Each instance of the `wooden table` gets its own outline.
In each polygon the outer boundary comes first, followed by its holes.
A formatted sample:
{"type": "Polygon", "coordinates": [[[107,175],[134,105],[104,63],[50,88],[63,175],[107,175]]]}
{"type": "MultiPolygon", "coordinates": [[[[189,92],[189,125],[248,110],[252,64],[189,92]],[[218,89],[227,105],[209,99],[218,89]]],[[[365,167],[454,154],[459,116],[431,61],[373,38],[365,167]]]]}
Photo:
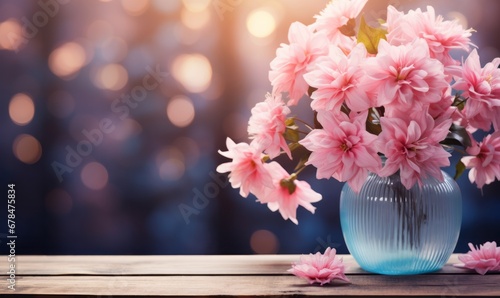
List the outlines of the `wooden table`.
{"type": "MultiPolygon", "coordinates": [[[[348,268],[347,274],[352,283],[347,284],[340,281],[323,287],[309,285],[304,281],[286,272],[292,262],[298,260],[299,255],[246,255],[224,256],[195,256],[16,256],[16,291],[8,290],[6,262],[2,261],[0,283],[0,294],[49,295],[150,296],[210,296],[219,295],[242,296],[286,296],[290,295],[319,296],[427,296],[443,297],[476,296],[493,296],[500,297],[500,274],[489,274],[482,276],[472,271],[455,268],[450,265],[458,262],[457,256],[453,255],[446,266],[440,271],[430,274],[410,276],[387,276],[371,274],[363,271],[349,255],[342,256],[348,268]]],[[[3,260],[7,260],[7,256],[0,256],[3,260]]]]}

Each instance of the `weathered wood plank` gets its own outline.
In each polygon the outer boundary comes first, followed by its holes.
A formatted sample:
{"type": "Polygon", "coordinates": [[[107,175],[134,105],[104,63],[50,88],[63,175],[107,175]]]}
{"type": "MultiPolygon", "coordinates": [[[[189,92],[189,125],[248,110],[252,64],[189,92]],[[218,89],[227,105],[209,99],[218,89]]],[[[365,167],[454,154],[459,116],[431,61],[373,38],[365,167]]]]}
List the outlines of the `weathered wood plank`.
{"type": "MultiPolygon", "coordinates": [[[[207,296],[220,295],[261,296],[301,295],[320,296],[421,296],[500,296],[500,275],[490,275],[443,274],[439,275],[393,276],[371,275],[354,275],[350,276],[352,284],[345,284],[341,282],[328,286],[310,286],[304,281],[290,275],[264,276],[30,276],[18,277],[15,294],[60,295],[85,295],[154,296],[207,296]]],[[[0,294],[11,293],[6,287],[5,279],[0,279],[0,294]]]]}
{"type": "MultiPolygon", "coordinates": [[[[205,256],[201,255],[149,256],[22,256],[17,256],[17,275],[143,275],[270,275],[283,274],[291,267],[291,263],[299,260],[299,255],[215,255],[205,256]]],[[[453,267],[452,264],[458,263],[457,255],[452,255],[446,266],[435,274],[466,274],[470,271],[453,267]]],[[[346,274],[368,274],[362,270],[350,255],[341,255],[346,265],[346,274]]],[[[7,275],[3,271],[0,275],[7,275]]]]}

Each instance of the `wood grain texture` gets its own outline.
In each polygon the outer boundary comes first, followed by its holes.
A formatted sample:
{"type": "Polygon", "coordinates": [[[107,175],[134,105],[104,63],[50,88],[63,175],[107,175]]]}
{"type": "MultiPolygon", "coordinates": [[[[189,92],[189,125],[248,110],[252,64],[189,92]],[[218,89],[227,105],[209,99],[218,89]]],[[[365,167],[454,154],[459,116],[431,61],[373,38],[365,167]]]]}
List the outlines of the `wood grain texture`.
{"type": "Polygon", "coordinates": [[[341,255],[349,269],[347,274],[352,284],[339,282],[326,286],[312,286],[286,272],[290,267],[291,263],[299,259],[300,255],[279,255],[187,256],[17,256],[16,265],[16,292],[7,289],[6,269],[0,279],[0,294],[55,295],[71,296],[76,295],[121,296],[268,296],[280,297],[293,295],[316,296],[350,296],[373,297],[379,296],[448,297],[477,297],[481,296],[500,297],[500,274],[479,275],[474,272],[453,267],[452,264],[458,263],[457,255],[453,255],[442,270],[429,274],[409,276],[388,276],[371,274],[360,269],[352,257],[348,255],[341,255]]]}
{"type": "MultiPolygon", "coordinates": [[[[304,281],[290,275],[264,276],[50,276],[18,277],[16,294],[61,295],[95,295],[106,296],[110,295],[131,296],[209,296],[220,295],[243,296],[270,296],[293,295],[328,296],[350,296],[354,295],[366,297],[371,296],[456,296],[500,296],[500,275],[443,275],[438,278],[434,275],[401,276],[357,275],[350,276],[351,284],[340,282],[325,286],[310,286],[304,281]]],[[[3,279],[0,283],[0,293],[9,293],[5,286],[3,279]]]]}
{"type": "MultiPolygon", "coordinates": [[[[207,256],[201,255],[173,255],[168,256],[17,256],[17,275],[24,275],[264,275],[283,274],[290,268],[292,263],[299,260],[300,255],[211,255],[207,256]]],[[[361,269],[351,255],[340,255],[346,265],[346,274],[367,274],[367,272],[361,269]]],[[[452,255],[447,263],[437,274],[443,273],[460,274],[468,271],[453,267],[452,264],[459,263],[457,255],[452,255]]],[[[0,271],[0,275],[7,274],[0,271]]]]}

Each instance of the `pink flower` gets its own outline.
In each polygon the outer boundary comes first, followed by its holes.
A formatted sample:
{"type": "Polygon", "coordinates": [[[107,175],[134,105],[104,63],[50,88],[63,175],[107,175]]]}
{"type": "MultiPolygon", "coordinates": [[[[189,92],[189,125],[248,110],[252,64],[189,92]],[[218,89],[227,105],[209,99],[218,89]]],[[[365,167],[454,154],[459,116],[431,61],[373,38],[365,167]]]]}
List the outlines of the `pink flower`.
{"type": "Polygon", "coordinates": [[[350,19],[355,19],[361,12],[368,0],[336,0],[330,2],[325,9],[320,12],[320,14],[315,16],[316,22],[312,25],[317,31],[325,34],[332,43],[334,45],[342,46],[351,42],[351,38],[341,33],[339,28],[347,24],[350,19]]]}
{"type": "Polygon", "coordinates": [[[363,44],[358,44],[350,53],[347,57],[340,48],[332,46],[330,49],[329,55],[318,59],[315,68],[304,76],[307,83],[312,87],[317,88],[311,95],[312,101],[311,106],[313,110],[329,110],[340,111],[342,104],[345,102],[352,111],[362,111],[370,108],[370,101],[366,92],[360,84],[364,74],[361,64],[366,57],[367,53],[366,49],[363,44]]]}
{"type": "Polygon", "coordinates": [[[440,62],[429,57],[429,53],[428,48],[424,40],[418,39],[410,44],[398,46],[392,46],[384,40],[380,40],[378,56],[372,58],[368,58],[365,68],[367,76],[366,89],[373,89],[377,90],[376,106],[384,106],[386,110],[386,116],[391,116],[393,112],[398,110],[404,112],[417,109],[422,110],[423,106],[440,101],[442,99],[443,93],[449,86],[445,78],[443,66],[440,62]]]}
{"type": "Polygon", "coordinates": [[[336,250],[328,247],[323,254],[317,252],[316,254],[302,255],[299,262],[292,264],[292,268],[287,271],[290,272],[296,276],[307,280],[309,284],[318,283],[322,285],[329,283],[335,279],[339,279],[349,283],[348,279],[345,275],[345,268],[342,259],[336,256],[336,250]]]}
{"type": "Polygon", "coordinates": [[[427,6],[427,12],[423,12],[419,9],[415,10],[411,10],[406,14],[398,11],[392,6],[388,6],[387,21],[386,25],[388,29],[387,39],[390,44],[397,45],[402,45],[410,43],[417,38],[421,38],[425,40],[428,46],[431,58],[435,58],[441,62],[446,66],[456,65],[460,63],[454,60],[450,55],[450,50],[455,49],[469,50],[471,43],[470,38],[472,29],[464,29],[457,20],[448,21],[444,21],[441,15],[436,16],[432,6],[427,6]]]}
{"type": "Polygon", "coordinates": [[[462,264],[455,264],[456,267],[458,267],[470,269],[474,269],[479,274],[483,275],[489,271],[500,271],[500,247],[498,247],[495,241],[491,242],[487,242],[482,245],[478,248],[474,247],[472,243],[468,243],[471,250],[466,254],[460,255],[458,259],[464,263],[462,264]]]}
{"type": "Polygon", "coordinates": [[[281,44],[281,47],[276,50],[276,57],[270,64],[269,80],[273,86],[273,94],[284,92],[288,92],[290,100],[287,105],[295,105],[303,95],[307,92],[309,87],[302,76],[307,72],[309,66],[320,56],[327,54],[328,50],[328,41],[322,33],[313,33],[312,29],[299,22],[293,22],[290,27],[288,37],[290,44],[281,44]]]}
{"type": "Polygon", "coordinates": [[[321,200],[322,196],[311,189],[310,185],[306,182],[297,180],[295,174],[289,175],[278,162],[272,162],[264,165],[272,176],[273,188],[265,188],[262,193],[256,194],[258,199],[262,203],[267,203],[269,209],[274,212],[278,210],[284,219],[290,219],[293,223],[298,224],[296,217],[296,211],[299,205],[314,214],[316,208],[311,203],[317,202],[321,200]]]}
{"type": "Polygon", "coordinates": [[[318,114],[318,120],[322,125],[324,129],[316,129],[310,132],[304,139],[299,142],[307,149],[312,152],[306,164],[313,164],[317,169],[317,179],[333,177],[339,181],[346,181],[353,190],[359,192],[367,177],[369,172],[377,172],[381,166],[381,161],[375,149],[374,143],[377,137],[367,132],[365,128],[365,123],[367,116],[367,112],[359,114],[352,113],[352,120],[343,113],[337,113],[321,111],[318,114]]]}
{"type": "Polygon", "coordinates": [[[440,168],[446,166],[450,165],[449,157],[452,156],[438,143],[446,138],[452,121],[451,119],[442,119],[436,122],[425,110],[414,114],[412,119],[406,114],[391,118],[383,117],[381,119],[382,132],[379,136],[378,144],[379,152],[383,153],[387,159],[383,168],[378,174],[382,176],[389,176],[395,173],[399,170],[402,183],[408,190],[417,182],[422,186],[422,179],[431,176],[436,178],[442,182],[443,178],[440,168]]]}
{"type": "Polygon", "coordinates": [[[428,106],[428,111],[431,116],[435,119],[442,116],[450,117],[454,117],[457,121],[460,117],[454,113],[457,113],[457,108],[452,105],[455,98],[452,94],[452,90],[449,86],[443,94],[442,97],[438,102],[432,103],[428,106]]]}
{"type": "MultiPolygon", "coordinates": [[[[491,122],[494,121],[496,109],[500,108],[500,69],[498,68],[500,64],[500,58],[496,58],[491,62],[486,64],[484,68],[481,68],[479,56],[475,48],[466,60],[461,69],[455,77],[456,81],[452,88],[463,91],[462,96],[468,99],[463,112],[470,125],[487,131],[491,128],[491,122]]],[[[497,125],[496,121],[494,124],[497,125]]]]}
{"type": "Polygon", "coordinates": [[[469,174],[469,180],[473,183],[477,184],[478,188],[482,188],[485,184],[489,184],[495,180],[495,178],[500,181],[500,130],[494,133],[485,137],[482,142],[466,149],[468,153],[475,156],[467,156],[462,158],[462,162],[465,164],[466,168],[470,169],[469,174]]]}
{"type": "Polygon", "coordinates": [[[290,110],[281,99],[281,95],[276,95],[266,94],[266,100],[257,104],[251,111],[252,115],[249,121],[248,131],[249,137],[253,139],[252,143],[254,143],[260,149],[265,150],[271,159],[277,157],[280,153],[280,147],[292,158],[290,150],[283,135],[286,129],[285,121],[286,119],[286,115],[290,113],[290,110]]]}
{"type": "Polygon", "coordinates": [[[253,194],[260,193],[266,187],[274,187],[272,183],[272,178],[268,171],[265,168],[262,161],[263,154],[254,146],[244,143],[235,144],[230,138],[226,138],[226,143],[228,151],[223,152],[219,150],[218,152],[225,157],[232,159],[233,161],[219,165],[216,170],[220,173],[230,172],[229,177],[229,181],[232,187],[236,188],[240,187],[240,195],[246,198],[251,191],[253,194]]]}

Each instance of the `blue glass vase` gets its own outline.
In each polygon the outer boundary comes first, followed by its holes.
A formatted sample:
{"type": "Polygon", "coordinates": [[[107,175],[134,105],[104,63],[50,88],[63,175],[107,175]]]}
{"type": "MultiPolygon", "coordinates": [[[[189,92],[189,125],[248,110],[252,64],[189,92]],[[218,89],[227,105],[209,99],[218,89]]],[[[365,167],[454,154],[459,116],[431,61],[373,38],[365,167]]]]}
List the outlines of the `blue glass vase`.
{"type": "Polygon", "coordinates": [[[455,248],[460,230],[462,214],[461,193],[457,184],[450,176],[443,172],[445,178],[443,182],[431,177],[424,180],[422,188],[417,184],[408,191],[402,184],[398,173],[388,177],[381,177],[372,173],[368,177],[359,193],[355,193],[346,183],[343,188],[340,199],[340,213],[341,225],[345,241],[350,253],[364,270],[379,274],[398,275],[420,274],[438,270],[446,263],[455,248]]]}

